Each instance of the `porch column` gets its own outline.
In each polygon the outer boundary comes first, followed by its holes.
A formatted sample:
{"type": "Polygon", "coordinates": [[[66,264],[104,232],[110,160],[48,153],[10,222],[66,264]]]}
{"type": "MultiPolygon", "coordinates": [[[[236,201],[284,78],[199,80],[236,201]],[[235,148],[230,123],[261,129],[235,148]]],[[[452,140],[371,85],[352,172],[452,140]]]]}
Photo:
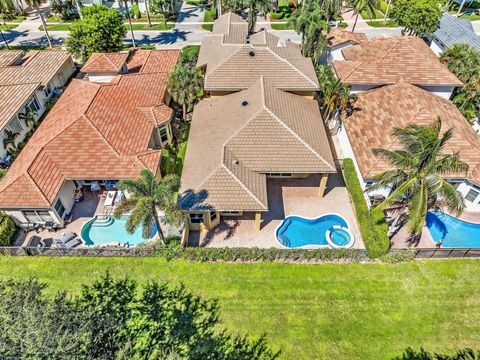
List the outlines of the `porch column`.
{"type": "Polygon", "coordinates": [[[321,177],[320,183],[318,191],[318,197],[323,198],[327,184],[328,178],[328,174],[322,174],[321,177]]]}
{"type": "Polygon", "coordinates": [[[261,212],[256,212],[255,215],[255,229],[256,231],[260,231],[261,227],[261,212]]]}

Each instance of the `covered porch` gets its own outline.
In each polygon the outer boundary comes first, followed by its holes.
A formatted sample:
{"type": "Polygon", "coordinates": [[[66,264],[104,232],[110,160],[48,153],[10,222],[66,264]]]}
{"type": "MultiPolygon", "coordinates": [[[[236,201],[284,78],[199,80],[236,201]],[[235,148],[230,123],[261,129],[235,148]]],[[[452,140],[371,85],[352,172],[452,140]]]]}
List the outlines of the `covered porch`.
{"type": "Polygon", "coordinates": [[[260,225],[260,230],[257,230],[256,213],[245,213],[240,216],[221,216],[219,225],[210,230],[198,231],[191,231],[187,243],[192,246],[229,247],[258,247],[262,248],[281,247],[280,243],[276,240],[275,233],[277,228],[288,215],[296,215],[313,218],[330,213],[335,213],[345,218],[355,238],[355,248],[364,248],[347,191],[341,174],[329,174],[323,198],[318,196],[319,191],[322,187],[322,176],[317,174],[311,175],[305,178],[271,178],[267,180],[268,203],[269,211],[262,213],[260,225]]]}

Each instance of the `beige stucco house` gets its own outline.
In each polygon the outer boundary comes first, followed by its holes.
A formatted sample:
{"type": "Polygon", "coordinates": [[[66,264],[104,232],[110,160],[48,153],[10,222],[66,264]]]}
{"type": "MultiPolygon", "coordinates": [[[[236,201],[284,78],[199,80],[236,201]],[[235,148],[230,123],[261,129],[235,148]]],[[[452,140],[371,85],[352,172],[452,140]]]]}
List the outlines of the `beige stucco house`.
{"type": "Polygon", "coordinates": [[[205,71],[205,90],[211,96],[219,96],[249,88],[262,76],[277,88],[311,98],[318,89],[319,85],[311,59],[304,57],[301,53],[299,45],[289,41],[283,40],[265,30],[248,36],[248,24],[239,16],[231,13],[227,13],[215,20],[212,34],[204,36],[200,50],[197,66],[205,71]]]}
{"type": "Polygon", "coordinates": [[[138,50],[129,55],[119,69],[127,68],[127,73],[110,77],[110,81],[93,82],[91,76],[87,79],[74,79],[59,99],[15,161],[0,184],[0,209],[10,215],[18,225],[23,226],[51,223],[62,226],[74,206],[75,190],[94,181],[133,179],[139,176],[141,169],[146,168],[160,176],[159,169],[162,147],[171,141],[170,121],[174,112],[167,104],[166,82],[167,74],[178,61],[179,50],[138,50]]]}
{"type": "Polygon", "coordinates": [[[239,216],[246,212],[255,212],[255,227],[260,230],[262,214],[269,211],[267,192],[268,178],[283,177],[306,177],[310,174],[322,174],[317,195],[323,197],[329,174],[336,172],[331,150],[317,102],[313,100],[275,88],[275,83],[261,77],[247,89],[222,96],[203,100],[195,106],[182,178],[182,186],[179,197],[179,205],[187,215],[187,230],[210,230],[220,222],[221,217],[239,216]]]}
{"type": "Polygon", "coordinates": [[[29,113],[33,113],[36,121],[45,113],[47,103],[54,93],[59,93],[76,69],[70,55],[65,51],[58,51],[46,50],[25,52],[21,50],[0,51],[0,104],[3,104],[0,108],[0,158],[5,158],[7,151],[2,143],[6,136],[6,130],[18,134],[15,139],[15,145],[24,140],[25,136],[31,129],[33,124],[26,122],[22,115],[29,113]]]}

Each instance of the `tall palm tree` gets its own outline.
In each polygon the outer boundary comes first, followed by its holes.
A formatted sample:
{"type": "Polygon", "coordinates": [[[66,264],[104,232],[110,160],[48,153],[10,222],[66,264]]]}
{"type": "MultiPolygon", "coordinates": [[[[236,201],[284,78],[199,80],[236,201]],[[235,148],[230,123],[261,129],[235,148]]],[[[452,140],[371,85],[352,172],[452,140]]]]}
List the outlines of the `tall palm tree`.
{"type": "Polygon", "coordinates": [[[182,214],[176,203],[176,195],[180,185],[180,178],[176,175],[167,175],[159,180],[155,176],[149,169],[142,169],[140,178],[133,180],[123,180],[119,182],[118,187],[121,190],[126,190],[131,194],[130,198],[123,199],[114,210],[114,216],[118,218],[123,214],[130,213],[126,225],[127,232],[132,233],[139,227],[142,226],[144,238],[148,238],[153,230],[153,225],[155,222],[160,240],[163,244],[164,239],[164,235],[160,226],[160,222],[158,212],[160,210],[164,211],[167,221],[175,225],[179,225],[183,218],[182,214]]]}
{"type": "Polygon", "coordinates": [[[27,4],[33,7],[41,20],[42,24],[47,40],[49,47],[52,48],[52,44],[51,39],[48,32],[46,23],[42,13],[41,12],[39,8],[39,6],[41,2],[41,0],[25,0],[27,4]]]}
{"type": "Polygon", "coordinates": [[[354,33],[358,18],[361,12],[366,10],[370,14],[372,19],[375,17],[375,11],[378,6],[378,0],[347,0],[347,2],[353,9],[355,16],[355,21],[352,30],[354,33]]]}
{"type": "Polygon", "coordinates": [[[392,0],[388,0],[387,7],[384,15],[384,19],[383,22],[386,23],[389,11],[391,6],[392,0]]]}
{"type": "Polygon", "coordinates": [[[348,107],[352,105],[356,98],[355,94],[350,94],[350,86],[341,82],[340,79],[337,79],[328,65],[318,65],[316,68],[316,73],[319,80],[320,88],[318,96],[318,100],[324,121],[328,128],[330,127],[341,111],[346,111],[348,107]]]}
{"type": "Polygon", "coordinates": [[[199,70],[188,64],[177,64],[169,74],[167,82],[167,88],[174,101],[181,105],[183,110],[183,119],[186,120],[187,111],[191,105],[193,105],[198,98],[201,97],[203,90],[203,76],[199,70]]]}
{"type": "Polygon", "coordinates": [[[272,10],[272,0],[243,0],[243,4],[248,10],[248,20],[247,18],[249,32],[252,33],[255,31],[257,14],[261,13],[265,14],[272,10]]]}
{"type": "Polygon", "coordinates": [[[301,35],[302,39],[301,45],[303,56],[311,57],[316,64],[326,50],[328,46],[328,43],[324,34],[328,32],[330,28],[328,22],[326,13],[321,8],[319,3],[312,0],[303,2],[305,3],[293,12],[289,23],[293,24],[295,31],[301,35]]]}
{"type": "Polygon", "coordinates": [[[396,204],[402,204],[408,208],[407,223],[408,229],[412,235],[419,236],[425,223],[425,219],[428,209],[433,207],[437,203],[443,204],[448,211],[458,216],[462,213],[465,206],[464,199],[456,189],[441,176],[443,175],[468,171],[468,165],[460,160],[458,153],[448,154],[443,152],[447,143],[452,137],[453,129],[449,129],[441,135],[441,120],[437,119],[431,125],[425,126],[410,124],[403,128],[394,128],[393,133],[403,147],[398,150],[373,149],[374,154],[388,161],[395,168],[379,174],[373,177],[375,184],[371,186],[369,190],[387,187],[392,187],[392,193],[378,206],[380,210],[396,204]]]}
{"type": "Polygon", "coordinates": [[[132,38],[132,44],[135,49],[136,45],[134,35],[133,28],[132,24],[127,0],[124,0],[125,10],[126,8],[126,13],[128,21],[131,34],[132,38]]]}
{"type": "Polygon", "coordinates": [[[320,0],[319,3],[322,10],[326,13],[327,17],[330,21],[333,17],[341,12],[341,9],[343,4],[343,0],[320,0]]]}

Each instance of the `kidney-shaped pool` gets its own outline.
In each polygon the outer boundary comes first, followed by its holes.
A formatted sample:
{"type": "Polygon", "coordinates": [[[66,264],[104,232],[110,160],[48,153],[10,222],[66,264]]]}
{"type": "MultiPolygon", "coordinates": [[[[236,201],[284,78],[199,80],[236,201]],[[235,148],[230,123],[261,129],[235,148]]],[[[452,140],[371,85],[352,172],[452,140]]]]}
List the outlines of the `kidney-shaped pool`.
{"type": "Polygon", "coordinates": [[[341,216],[334,214],[328,214],[312,219],[296,216],[288,216],[277,229],[276,233],[276,237],[280,244],[288,248],[298,248],[307,247],[311,248],[320,247],[343,248],[349,248],[353,246],[354,242],[354,237],[349,229],[348,224],[341,216]]]}

